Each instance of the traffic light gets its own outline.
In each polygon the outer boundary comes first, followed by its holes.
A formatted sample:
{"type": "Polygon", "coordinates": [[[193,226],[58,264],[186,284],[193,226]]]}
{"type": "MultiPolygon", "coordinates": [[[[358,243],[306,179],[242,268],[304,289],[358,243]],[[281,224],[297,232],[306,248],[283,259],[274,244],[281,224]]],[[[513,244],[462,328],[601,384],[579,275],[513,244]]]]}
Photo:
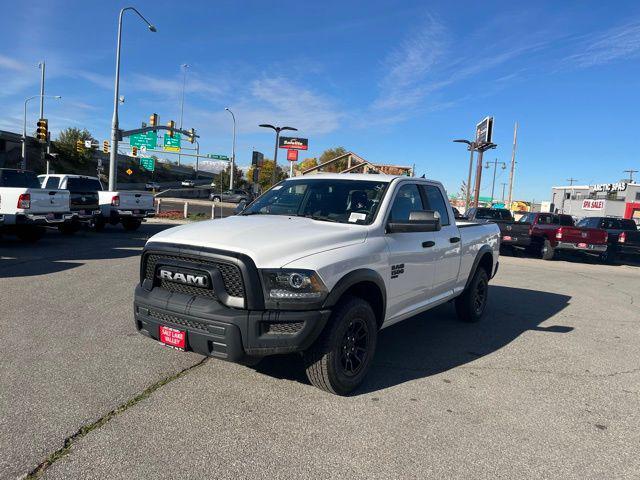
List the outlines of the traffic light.
{"type": "Polygon", "coordinates": [[[77,140],[76,143],[76,152],[80,153],[84,153],[85,148],[83,140],[77,140]]]}
{"type": "Polygon", "coordinates": [[[194,143],[195,141],[195,136],[196,134],[195,129],[191,128],[188,133],[188,138],[190,143],[194,143]]]}
{"type": "Polygon", "coordinates": [[[48,134],[48,123],[47,119],[42,118],[38,120],[37,125],[37,138],[40,143],[45,143],[47,142],[48,134]]]}
{"type": "Polygon", "coordinates": [[[168,122],[167,126],[169,129],[169,137],[174,137],[174,134],[175,122],[172,120],[168,122]]]}
{"type": "Polygon", "coordinates": [[[110,149],[110,144],[108,140],[104,140],[103,143],[103,153],[108,154],[110,149]]]}
{"type": "Polygon", "coordinates": [[[137,157],[138,151],[138,147],[136,146],[132,146],[131,151],[132,157],[137,157]]]}
{"type": "Polygon", "coordinates": [[[149,125],[152,127],[154,127],[158,125],[158,115],[155,113],[154,113],[150,115],[149,121],[149,125]]]}

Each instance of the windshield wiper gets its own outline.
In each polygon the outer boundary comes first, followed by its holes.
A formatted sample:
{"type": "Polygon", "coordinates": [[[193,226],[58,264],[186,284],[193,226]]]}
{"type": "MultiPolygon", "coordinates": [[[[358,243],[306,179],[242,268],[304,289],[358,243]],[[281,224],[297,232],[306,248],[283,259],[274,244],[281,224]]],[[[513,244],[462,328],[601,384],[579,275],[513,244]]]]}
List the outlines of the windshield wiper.
{"type": "Polygon", "coordinates": [[[332,219],[328,217],[322,216],[306,215],[302,215],[303,217],[313,219],[313,220],[324,221],[335,223],[342,223],[337,220],[333,219],[332,219]]]}

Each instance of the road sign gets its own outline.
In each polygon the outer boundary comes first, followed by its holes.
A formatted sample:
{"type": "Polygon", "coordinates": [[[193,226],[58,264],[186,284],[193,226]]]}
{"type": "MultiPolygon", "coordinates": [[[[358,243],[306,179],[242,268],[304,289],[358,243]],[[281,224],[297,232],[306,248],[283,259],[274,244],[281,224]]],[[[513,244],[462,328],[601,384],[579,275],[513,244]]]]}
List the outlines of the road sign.
{"type": "Polygon", "coordinates": [[[477,124],[476,129],[476,143],[479,145],[492,142],[493,117],[485,117],[482,121],[477,124]]]}
{"type": "Polygon", "coordinates": [[[157,131],[150,131],[148,132],[140,133],[129,136],[129,142],[131,146],[135,146],[141,148],[155,149],[157,145],[157,131]]]}
{"type": "Polygon", "coordinates": [[[229,157],[225,155],[213,154],[208,154],[207,157],[213,159],[218,160],[229,161],[229,157]]]}
{"type": "Polygon", "coordinates": [[[287,149],[287,160],[291,162],[294,162],[298,160],[298,150],[293,149],[289,149],[288,151],[287,149]]]}
{"type": "Polygon", "coordinates": [[[141,157],[140,160],[140,164],[142,168],[150,172],[154,172],[155,170],[155,159],[150,157],[141,157]]]}
{"type": "Polygon", "coordinates": [[[84,143],[85,148],[91,148],[92,146],[92,141],[90,140],[85,140],[84,143]]]}
{"type": "Polygon", "coordinates": [[[181,139],[181,135],[178,133],[174,133],[174,135],[172,138],[168,133],[164,133],[164,143],[163,148],[165,151],[178,152],[180,151],[181,139]]]}
{"type": "Polygon", "coordinates": [[[133,171],[134,170],[131,170],[130,168],[126,170],[127,175],[132,175],[133,171]]]}
{"type": "Polygon", "coordinates": [[[279,137],[279,148],[299,150],[308,150],[308,139],[304,138],[286,137],[279,137]]]}

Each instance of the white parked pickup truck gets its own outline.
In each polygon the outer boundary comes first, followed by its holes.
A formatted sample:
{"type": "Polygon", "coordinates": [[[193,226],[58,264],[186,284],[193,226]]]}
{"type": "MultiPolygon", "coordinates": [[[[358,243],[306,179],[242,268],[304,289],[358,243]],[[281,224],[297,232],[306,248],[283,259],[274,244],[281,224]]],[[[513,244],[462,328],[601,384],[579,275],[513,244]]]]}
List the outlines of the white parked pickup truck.
{"type": "Polygon", "coordinates": [[[72,221],[74,216],[70,209],[70,201],[69,192],[54,190],[41,189],[36,173],[30,171],[2,168],[0,172],[0,233],[14,234],[23,241],[34,242],[38,240],[44,235],[46,226],[56,226],[72,221]]]}
{"type": "Polygon", "coordinates": [[[500,234],[497,224],[457,223],[442,184],[424,179],[395,176],[355,174],[320,174],[287,179],[269,190],[236,216],[170,228],[150,238],[141,257],[140,284],[136,287],[134,305],[135,324],[139,332],[171,347],[238,362],[251,363],[267,355],[300,352],[304,358],[308,378],[313,385],[333,393],[346,395],[359,385],[372,364],[378,330],[453,299],[460,320],[474,322],[483,317],[489,293],[488,282],[497,272],[500,234]]]}

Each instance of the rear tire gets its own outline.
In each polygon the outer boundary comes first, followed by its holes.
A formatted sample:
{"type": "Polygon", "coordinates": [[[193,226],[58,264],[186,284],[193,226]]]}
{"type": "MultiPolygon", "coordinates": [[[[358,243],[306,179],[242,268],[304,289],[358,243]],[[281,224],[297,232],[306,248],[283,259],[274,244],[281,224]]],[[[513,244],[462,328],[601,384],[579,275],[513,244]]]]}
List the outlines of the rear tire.
{"type": "Polygon", "coordinates": [[[459,320],[470,323],[474,323],[480,320],[485,312],[488,300],[488,286],[489,278],[485,268],[478,267],[468,287],[455,301],[456,312],[459,320]]]}
{"type": "Polygon", "coordinates": [[[607,250],[600,255],[600,259],[602,263],[609,265],[615,265],[616,263],[616,255],[615,251],[612,250],[611,247],[608,247],[607,250]]]}
{"type": "Polygon", "coordinates": [[[136,231],[140,226],[142,222],[141,220],[137,219],[123,219],[122,222],[123,228],[127,231],[136,231]]]}
{"type": "Polygon", "coordinates": [[[221,201],[220,197],[216,196],[215,195],[212,199],[213,202],[215,203],[219,203],[221,201]]]}
{"type": "Polygon", "coordinates": [[[375,352],[378,328],[375,315],[369,303],[357,297],[347,297],[341,301],[324,330],[314,344],[303,355],[306,368],[306,374],[311,384],[320,389],[338,395],[346,395],[354,390],[361,384],[370,368],[375,352]]]}
{"type": "Polygon", "coordinates": [[[16,235],[22,242],[29,243],[34,243],[41,239],[45,235],[46,231],[44,227],[35,226],[37,227],[22,227],[16,231],[16,235]]]}
{"type": "Polygon", "coordinates": [[[541,247],[540,254],[541,258],[548,261],[553,260],[556,254],[555,249],[551,244],[551,243],[548,239],[544,239],[544,241],[541,247]]]}

